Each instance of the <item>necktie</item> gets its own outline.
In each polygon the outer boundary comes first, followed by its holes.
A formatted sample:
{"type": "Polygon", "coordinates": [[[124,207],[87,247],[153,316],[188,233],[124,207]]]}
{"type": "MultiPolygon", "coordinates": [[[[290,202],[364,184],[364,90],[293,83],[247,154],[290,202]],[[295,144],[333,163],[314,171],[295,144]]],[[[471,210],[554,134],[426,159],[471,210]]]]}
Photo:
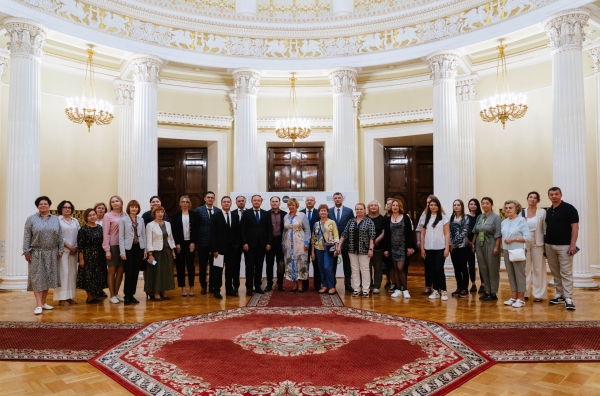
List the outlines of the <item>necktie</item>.
{"type": "Polygon", "coordinates": [[[255,210],[255,216],[257,224],[260,222],[260,219],[258,210],[255,210]]]}
{"type": "Polygon", "coordinates": [[[310,223],[312,216],[312,210],[309,210],[308,213],[308,219],[310,223]]]}
{"type": "Polygon", "coordinates": [[[337,217],[336,222],[339,222],[340,220],[340,211],[341,211],[338,207],[337,212],[337,217]]]}
{"type": "Polygon", "coordinates": [[[231,226],[230,221],[229,212],[225,213],[227,214],[227,224],[230,228],[231,226]]]}
{"type": "Polygon", "coordinates": [[[213,213],[212,214],[212,209],[209,209],[209,217],[211,217],[213,213]]]}

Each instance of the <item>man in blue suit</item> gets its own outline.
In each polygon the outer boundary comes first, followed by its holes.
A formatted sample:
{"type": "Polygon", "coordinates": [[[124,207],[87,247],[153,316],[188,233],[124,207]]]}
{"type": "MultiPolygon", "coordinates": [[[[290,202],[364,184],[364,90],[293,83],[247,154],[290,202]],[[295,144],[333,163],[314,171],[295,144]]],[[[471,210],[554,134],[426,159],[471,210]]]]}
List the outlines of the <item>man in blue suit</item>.
{"type": "MultiPolygon", "coordinates": [[[[299,211],[306,214],[308,218],[311,231],[311,233],[314,228],[314,224],[318,222],[320,217],[318,211],[315,207],[316,203],[316,200],[314,196],[307,196],[305,199],[306,208],[299,211]]],[[[313,270],[314,288],[319,291],[321,287],[321,279],[317,260],[312,260],[313,270]]],[[[303,290],[307,290],[309,286],[309,279],[303,281],[303,290]]],[[[308,253],[310,258],[312,250],[312,245],[310,243],[308,253]]]]}
{"type": "MultiPolygon", "coordinates": [[[[215,199],[215,193],[209,190],[204,197],[205,205],[198,207],[196,210],[200,217],[199,229],[197,247],[199,259],[199,278],[201,286],[201,294],[207,294],[207,285],[206,274],[207,265],[211,265],[211,269],[209,279],[218,271],[212,271],[213,261],[213,257],[210,245],[210,230],[211,216],[222,213],[218,207],[213,206],[215,199]]],[[[209,280],[208,285],[214,285],[214,280],[209,280]]],[[[212,289],[211,293],[215,293],[212,289]]]]}
{"type": "MultiPolygon", "coordinates": [[[[353,210],[347,207],[343,206],[343,196],[339,191],[333,194],[334,207],[330,208],[328,216],[331,219],[335,221],[340,237],[344,231],[349,220],[355,216],[353,210]]],[[[351,266],[346,243],[343,244],[345,245],[341,247],[344,275],[344,282],[345,290],[352,292],[353,290],[351,286],[351,266]]],[[[337,260],[334,266],[334,276],[337,269],[337,260]]]]}

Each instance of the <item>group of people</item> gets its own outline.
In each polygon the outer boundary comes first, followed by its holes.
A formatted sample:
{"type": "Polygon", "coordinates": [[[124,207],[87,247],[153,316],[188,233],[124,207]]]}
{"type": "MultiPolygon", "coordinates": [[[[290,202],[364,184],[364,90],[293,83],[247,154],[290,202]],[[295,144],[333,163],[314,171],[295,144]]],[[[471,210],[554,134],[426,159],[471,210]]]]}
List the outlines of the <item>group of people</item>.
{"type": "Polygon", "coordinates": [[[102,297],[110,297],[110,303],[139,304],[135,296],[139,272],[143,270],[145,298],[157,301],[168,300],[167,291],[174,289],[173,263],[177,269],[177,283],[183,297],[194,296],[195,267],[194,258],[198,251],[201,294],[212,293],[215,298],[222,299],[223,268],[226,296],[238,296],[241,256],[245,258],[246,296],[273,291],[276,283],[278,292],[284,292],[284,278],[294,282],[290,293],[303,293],[309,286],[309,264],[313,264],[314,286],[321,294],[335,294],[338,256],[343,264],[344,286],[355,297],[380,293],[384,273],[388,279],[387,290],[395,297],[411,298],[407,286],[409,257],[418,250],[425,261],[425,294],[431,299],[448,300],[444,262],[450,254],[458,286],[451,296],[464,297],[476,291],[475,256],[479,267],[481,301],[496,301],[499,284],[501,246],[512,292],[505,304],[518,308],[525,304],[526,294],[531,293],[537,302],[546,297],[545,255],[554,278],[557,294],[550,304],[565,304],[567,309],[575,309],[573,302],[572,260],[577,251],[578,214],[574,206],[562,201],[561,189],[554,187],[547,192],[553,205],[547,212],[537,207],[541,196],[536,192],[528,193],[526,210],[515,200],[506,201],[503,208],[507,217],[503,222],[493,211],[493,200],[488,197],[470,200],[466,208],[460,199],[454,200],[451,217],[447,217],[438,198],[431,195],[415,229],[400,200],[388,198],[383,216],[379,202],[358,203],[353,210],[343,205],[344,196],[340,193],[333,194],[334,207],[321,203],[317,208],[315,197],[307,196],[302,211],[296,198],[287,201],[288,213],[280,209],[281,200],[276,195],[270,198],[270,211],[261,209],[263,199],[259,194],[251,197],[251,208],[247,209],[245,196],[235,197],[235,208],[229,195],[221,198],[220,208],[214,205],[216,195],[210,191],[204,195],[205,204],[192,210],[189,196],[180,197],[180,210],[169,218],[157,195],[150,199],[151,210],[140,216],[141,205],[134,199],[125,206],[119,195],[111,197],[108,206],[100,202],[85,211],[83,227],[73,216],[75,206],[67,199],[58,205],[59,216],[50,215],[51,200],[44,195],[34,201],[39,211],[26,220],[23,251],[29,266],[28,290],[34,291],[37,305],[34,314],[40,314],[45,309],[54,309],[46,301],[48,290],[54,289],[54,299],[64,306],[74,305],[76,288],[86,290],[88,304],[97,304],[102,297]],[[263,262],[266,266],[266,289],[262,289],[263,262]],[[118,294],[124,277],[123,297],[118,294]],[[103,291],[108,287],[110,296],[103,291]]]}

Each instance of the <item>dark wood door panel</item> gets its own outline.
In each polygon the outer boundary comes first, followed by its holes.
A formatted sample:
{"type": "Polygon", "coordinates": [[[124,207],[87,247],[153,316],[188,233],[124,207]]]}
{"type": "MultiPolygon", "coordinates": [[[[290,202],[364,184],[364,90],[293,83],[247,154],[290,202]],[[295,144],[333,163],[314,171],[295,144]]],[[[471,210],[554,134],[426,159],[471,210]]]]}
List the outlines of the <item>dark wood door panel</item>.
{"type": "Polygon", "coordinates": [[[273,192],[282,191],[324,191],[324,169],[323,148],[319,147],[295,147],[291,148],[268,148],[268,190],[273,192]]]}

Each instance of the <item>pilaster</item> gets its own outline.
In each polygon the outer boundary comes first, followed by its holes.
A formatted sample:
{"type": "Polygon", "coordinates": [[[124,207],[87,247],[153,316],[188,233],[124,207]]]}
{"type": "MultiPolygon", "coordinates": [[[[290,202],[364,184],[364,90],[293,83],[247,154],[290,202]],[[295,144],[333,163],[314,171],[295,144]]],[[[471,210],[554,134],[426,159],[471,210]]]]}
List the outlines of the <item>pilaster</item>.
{"type": "Polygon", "coordinates": [[[117,95],[119,114],[118,120],[119,122],[119,140],[118,169],[118,194],[124,200],[125,204],[135,197],[133,190],[133,186],[135,182],[135,175],[133,171],[132,157],[131,154],[135,149],[133,146],[134,136],[134,99],[135,87],[133,81],[115,80],[115,90],[117,95]]]}
{"type": "Polygon", "coordinates": [[[470,199],[476,197],[476,168],[475,155],[474,110],[473,110],[475,94],[475,89],[479,79],[478,75],[474,74],[456,80],[457,117],[458,137],[458,150],[459,154],[457,164],[457,171],[460,176],[458,197],[463,200],[466,206],[470,199]]]}

